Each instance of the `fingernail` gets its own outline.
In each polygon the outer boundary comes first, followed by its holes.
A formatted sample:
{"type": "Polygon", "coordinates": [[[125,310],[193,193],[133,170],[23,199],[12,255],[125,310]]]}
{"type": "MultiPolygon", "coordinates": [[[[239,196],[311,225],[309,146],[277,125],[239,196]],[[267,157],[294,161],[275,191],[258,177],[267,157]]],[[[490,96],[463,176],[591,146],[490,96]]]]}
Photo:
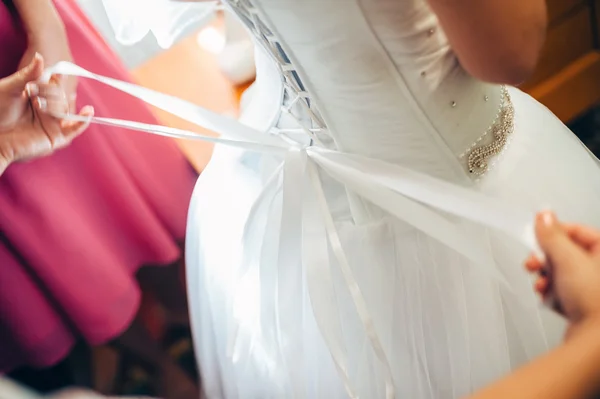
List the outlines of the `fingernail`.
{"type": "Polygon", "coordinates": [[[94,113],[94,107],[90,105],[87,105],[82,108],[81,112],[88,114],[89,114],[89,119],[91,119],[93,117],[94,113]]]}
{"type": "Polygon", "coordinates": [[[33,97],[38,95],[39,93],[39,88],[37,84],[33,83],[28,83],[26,86],[26,91],[29,97],[33,97]]]}
{"type": "Polygon", "coordinates": [[[541,213],[541,220],[544,226],[549,228],[554,226],[556,222],[556,218],[555,214],[551,211],[545,211],[541,213]]]}
{"type": "Polygon", "coordinates": [[[36,63],[40,62],[42,59],[42,57],[40,53],[36,52],[34,55],[34,56],[31,63],[28,66],[30,70],[36,66],[36,63]]]}
{"type": "Polygon", "coordinates": [[[94,117],[94,107],[89,105],[86,105],[81,109],[80,114],[85,114],[86,118],[86,123],[90,123],[94,117]]]}
{"type": "Polygon", "coordinates": [[[39,109],[44,110],[45,110],[47,106],[47,102],[46,99],[39,97],[37,97],[37,102],[39,109]]]}

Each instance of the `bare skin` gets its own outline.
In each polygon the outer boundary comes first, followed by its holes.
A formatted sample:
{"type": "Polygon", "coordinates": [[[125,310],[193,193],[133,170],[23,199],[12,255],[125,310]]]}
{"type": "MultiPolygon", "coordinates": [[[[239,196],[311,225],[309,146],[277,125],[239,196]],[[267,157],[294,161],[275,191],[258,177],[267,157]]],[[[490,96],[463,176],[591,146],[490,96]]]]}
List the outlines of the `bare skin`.
{"type": "Polygon", "coordinates": [[[555,310],[559,311],[569,320],[570,326],[564,344],[471,397],[469,399],[535,399],[539,398],[552,399],[580,399],[596,397],[600,391],[600,309],[600,232],[587,227],[559,223],[552,213],[544,213],[538,217],[536,229],[539,242],[547,257],[547,262],[534,257],[528,259],[525,266],[529,271],[537,276],[535,288],[542,298],[546,299],[550,296],[556,300],[555,310]]]}
{"type": "MultiPolygon", "coordinates": [[[[48,84],[39,84],[33,83],[41,76],[44,66],[44,61],[40,55],[36,55],[29,64],[14,74],[0,80],[0,176],[11,163],[47,155],[66,146],[87,128],[88,122],[72,122],[53,117],[52,114],[59,114],[67,112],[69,107],[64,90],[57,82],[58,78],[53,78],[48,84]]],[[[93,116],[93,108],[84,106],[79,115],[89,117],[93,116]]]]}
{"type": "Polygon", "coordinates": [[[473,76],[487,82],[517,85],[523,82],[533,71],[537,63],[541,49],[544,43],[547,24],[547,13],[545,0],[427,0],[437,16],[462,66],[473,76]]]}

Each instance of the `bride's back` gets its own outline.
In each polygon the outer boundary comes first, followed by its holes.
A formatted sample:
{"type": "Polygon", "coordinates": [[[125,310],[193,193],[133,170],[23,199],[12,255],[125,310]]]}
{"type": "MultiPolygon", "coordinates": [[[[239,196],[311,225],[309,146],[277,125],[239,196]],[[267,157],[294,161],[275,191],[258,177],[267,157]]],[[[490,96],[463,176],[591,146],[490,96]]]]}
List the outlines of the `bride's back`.
{"type": "Polygon", "coordinates": [[[470,77],[459,64],[426,0],[241,0],[230,2],[250,27],[259,26],[267,42],[279,44],[308,94],[313,105],[318,109],[329,132],[339,149],[406,165],[432,175],[466,184],[470,182],[465,152],[493,125],[502,105],[502,87],[482,83],[470,77]]]}
{"type": "MultiPolygon", "coordinates": [[[[508,204],[500,213],[473,206],[472,213],[498,221],[510,218],[510,209],[538,209],[547,203],[571,220],[600,220],[593,212],[600,188],[597,166],[567,129],[543,107],[516,89],[484,83],[466,73],[495,81],[515,81],[483,76],[464,55],[504,55],[519,46],[518,40],[500,43],[485,54],[478,51],[486,41],[463,47],[440,5],[457,4],[488,5],[487,20],[501,36],[503,20],[489,10],[501,8],[506,0],[466,1],[420,0],[226,0],[227,5],[242,18],[262,47],[257,58],[258,81],[243,119],[267,134],[282,134],[293,140],[312,138],[312,144],[340,150],[336,152],[295,145],[284,161],[276,156],[220,149],[202,175],[192,203],[187,248],[190,291],[199,293],[190,310],[196,317],[198,352],[210,398],[273,397],[345,398],[347,391],[365,398],[401,397],[424,399],[461,397],[540,354],[561,339],[564,323],[540,310],[520,264],[527,251],[502,233],[448,214],[442,209],[414,206],[396,187],[406,187],[443,199],[456,187],[439,182],[428,192],[429,176],[403,180],[415,170],[462,185],[508,204]],[[309,156],[316,151],[351,160],[352,170],[327,169],[309,156]],[[260,179],[263,163],[273,162],[271,179],[260,179]],[[229,202],[243,209],[237,217],[230,217],[229,202]],[[501,160],[493,159],[505,148],[509,137],[514,141],[501,160]],[[290,204],[307,206],[295,213],[290,204]],[[318,183],[309,185],[304,172],[318,183]],[[382,183],[400,182],[394,189],[382,183]],[[256,123],[262,113],[268,122],[256,123]],[[473,181],[484,173],[478,185],[473,181]]],[[[470,31],[486,30],[477,16],[469,14],[470,31]]],[[[466,209],[460,197],[451,197],[453,206],[466,209]]]]}

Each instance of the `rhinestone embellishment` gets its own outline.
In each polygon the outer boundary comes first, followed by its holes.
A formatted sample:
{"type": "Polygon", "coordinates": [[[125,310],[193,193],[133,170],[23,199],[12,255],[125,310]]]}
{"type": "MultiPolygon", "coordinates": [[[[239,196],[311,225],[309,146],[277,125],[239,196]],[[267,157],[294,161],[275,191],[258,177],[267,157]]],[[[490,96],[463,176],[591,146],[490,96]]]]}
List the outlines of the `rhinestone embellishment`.
{"type": "Polygon", "coordinates": [[[467,166],[469,173],[480,177],[490,169],[489,160],[493,157],[501,154],[509,142],[509,137],[514,131],[514,108],[508,90],[503,86],[501,90],[502,94],[502,100],[499,112],[493,124],[488,129],[460,158],[466,157],[467,161],[467,166]],[[491,133],[492,137],[492,141],[488,144],[478,145],[491,133]]]}

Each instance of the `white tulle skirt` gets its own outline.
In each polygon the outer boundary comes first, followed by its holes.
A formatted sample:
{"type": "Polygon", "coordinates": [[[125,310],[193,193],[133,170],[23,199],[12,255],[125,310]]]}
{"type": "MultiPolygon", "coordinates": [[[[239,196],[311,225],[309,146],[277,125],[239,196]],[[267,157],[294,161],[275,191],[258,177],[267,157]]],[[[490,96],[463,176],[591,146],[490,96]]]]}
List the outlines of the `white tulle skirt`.
{"type": "MultiPolygon", "coordinates": [[[[281,196],[275,195],[268,205],[258,209],[252,207],[265,185],[264,172],[278,163],[271,157],[219,147],[197,184],[190,210],[187,239],[187,276],[194,337],[203,383],[208,399],[260,398],[347,398],[349,394],[332,359],[331,350],[341,351],[346,362],[351,391],[358,397],[368,399],[385,398],[385,375],[369,341],[340,271],[333,265],[321,281],[335,313],[326,321],[337,343],[325,340],[310,300],[320,294],[309,289],[304,268],[281,270],[276,267],[281,216],[281,196]],[[245,224],[251,211],[261,227],[249,240],[242,241],[245,224]],[[261,264],[246,261],[248,252],[260,253],[261,264]]],[[[485,246],[508,281],[508,287],[448,247],[391,216],[359,226],[352,224],[343,191],[332,186],[328,192],[343,245],[390,365],[397,398],[424,399],[457,398],[479,388],[549,349],[562,339],[564,321],[544,309],[531,288],[531,282],[521,266],[527,254],[522,247],[501,234],[464,221],[464,231],[476,245],[485,246]]],[[[570,131],[545,108],[519,90],[511,90],[516,116],[513,142],[495,168],[480,182],[478,189],[518,206],[555,209],[562,218],[600,227],[600,175],[597,162],[570,131]]]]}

